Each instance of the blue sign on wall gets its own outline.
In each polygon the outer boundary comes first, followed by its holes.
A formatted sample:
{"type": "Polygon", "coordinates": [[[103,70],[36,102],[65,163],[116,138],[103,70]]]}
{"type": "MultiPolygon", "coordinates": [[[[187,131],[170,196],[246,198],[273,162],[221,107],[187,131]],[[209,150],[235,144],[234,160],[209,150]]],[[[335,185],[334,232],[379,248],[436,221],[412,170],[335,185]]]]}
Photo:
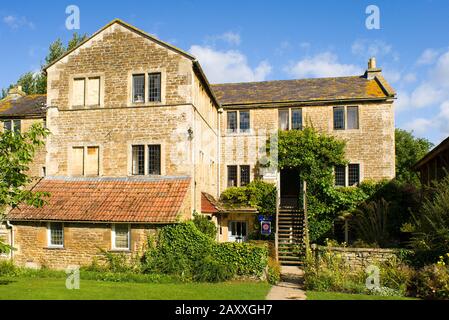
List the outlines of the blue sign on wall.
{"type": "Polygon", "coordinates": [[[261,221],[261,234],[264,235],[269,236],[271,233],[271,221],[267,221],[263,220],[265,221],[261,221]]]}

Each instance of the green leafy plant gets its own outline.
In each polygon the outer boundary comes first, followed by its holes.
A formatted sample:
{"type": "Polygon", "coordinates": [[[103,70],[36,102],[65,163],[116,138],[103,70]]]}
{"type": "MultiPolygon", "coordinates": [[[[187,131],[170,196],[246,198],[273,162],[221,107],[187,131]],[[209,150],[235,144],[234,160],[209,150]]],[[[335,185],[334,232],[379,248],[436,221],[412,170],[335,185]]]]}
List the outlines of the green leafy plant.
{"type": "Polygon", "coordinates": [[[432,261],[437,257],[446,253],[449,249],[449,175],[442,180],[433,184],[433,193],[428,193],[419,212],[413,214],[414,222],[414,230],[411,243],[415,250],[419,252],[425,252],[432,261]]]}
{"type": "Polygon", "coordinates": [[[369,244],[376,244],[382,247],[387,245],[389,241],[388,225],[389,209],[389,203],[383,199],[379,201],[372,201],[362,204],[359,208],[354,211],[354,216],[352,221],[352,225],[356,232],[358,238],[369,244]]]}
{"type": "Polygon", "coordinates": [[[210,238],[215,239],[217,235],[217,228],[216,226],[207,216],[198,214],[197,212],[194,212],[193,217],[193,222],[197,228],[199,230],[203,233],[210,237],[210,238]]]}
{"type": "Polygon", "coordinates": [[[274,259],[270,257],[268,261],[267,280],[269,283],[274,285],[278,283],[281,279],[281,267],[279,263],[274,259]]]}

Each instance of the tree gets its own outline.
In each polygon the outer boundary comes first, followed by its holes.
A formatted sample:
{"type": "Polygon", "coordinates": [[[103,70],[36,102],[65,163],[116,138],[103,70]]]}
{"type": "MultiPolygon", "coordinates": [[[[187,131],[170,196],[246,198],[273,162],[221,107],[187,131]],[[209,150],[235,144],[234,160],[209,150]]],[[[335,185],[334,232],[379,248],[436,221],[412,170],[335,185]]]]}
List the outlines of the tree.
{"type": "Polygon", "coordinates": [[[396,156],[396,179],[401,182],[411,183],[417,185],[419,181],[417,174],[412,169],[413,165],[425,155],[434,146],[428,139],[414,137],[412,132],[410,132],[400,129],[396,129],[395,132],[396,156]]]}
{"type": "MultiPolygon", "coordinates": [[[[41,69],[41,72],[36,73],[28,72],[21,76],[16,83],[9,86],[9,89],[18,85],[22,86],[22,90],[28,95],[33,94],[45,94],[47,90],[47,77],[41,69]]],[[[42,70],[46,66],[57,60],[67,52],[75,48],[87,39],[87,34],[81,35],[75,32],[72,37],[68,42],[67,47],[65,47],[60,39],[58,39],[52,43],[49,47],[49,51],[45,59],[45,65],[41,66],[42,70]]],[[[8,89],[2,89],[2,98],[6,97],[8,89]]]]}
{"type": "MultiPolygon", "coordinates": [[[[8,130],[0,134],[0,222],[4,222],[4,210],[9,207],[13,209],[23,203],[36,207],[40,207],[44,205],[44,199],[48,194],[40,192],[34,192],[26,188],[32,181],[28,175],[29,165],[33,160],[36,149],[44,144],[44,139],[49,133],[47,129],[43,128],[41,124],[34,124],[28,131],[22,134],[8,130]]],[[[6,245],[0,242],[0,252],[5,251],[10,248],[6,245]]]]}
{"type": "Polygon", "coordinates": [[[419,252],[426,252],[429,257],[437,258],[440,255],[444,255],[449,252],[449,176],[447,176],[439,182],[434,182],[431,192],[427,193],[426,199],[424,201],[421,208],[417,214],[413,214],[414,223],[413,224],[413,235],[411,243],[414,248],[419,252]]]}

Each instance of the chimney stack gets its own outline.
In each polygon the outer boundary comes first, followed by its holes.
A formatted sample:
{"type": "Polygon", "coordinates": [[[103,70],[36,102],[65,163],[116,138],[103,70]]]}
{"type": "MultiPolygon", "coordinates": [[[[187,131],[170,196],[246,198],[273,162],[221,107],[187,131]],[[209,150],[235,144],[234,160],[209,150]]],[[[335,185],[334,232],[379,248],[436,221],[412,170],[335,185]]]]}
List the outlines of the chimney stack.
{"type": "Polygon", "coordinates": [[[6,98],[9,100],[16,100],[21,97],[26,96],[26,93],[22,90],[22,86],[19,85],[19,86],[11,88],[8,92],[8,94],[6,98]]]}
{"type": "Polygon", "coordinates": [[[371,57],[368,61],[368,67],[365,73],[365,77],[369,80],[371,80],[377,77],[375,76],[380,74],[382,70],[376,66],[376,59],[375,57],[371,57]]]}

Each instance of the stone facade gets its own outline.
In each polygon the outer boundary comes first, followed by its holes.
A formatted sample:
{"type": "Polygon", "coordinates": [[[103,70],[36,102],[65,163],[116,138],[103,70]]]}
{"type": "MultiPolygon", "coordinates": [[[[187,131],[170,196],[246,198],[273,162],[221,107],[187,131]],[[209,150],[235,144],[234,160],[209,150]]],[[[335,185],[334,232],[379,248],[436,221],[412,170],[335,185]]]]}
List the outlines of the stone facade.
{"type": "Polygon", "coordinates": [[[217,196],[218,153],[218,109],[193,69],[191,59],[119,23],[112,23],[79,48],[48,68],[47,121],[51,134],[47,143],[47,173],[52,176],[73,176],[72,147],[99,147],[99,175],[115,177],[132,175],[131,169],[132,157],[131,153],[132,145],[141,144],[159,144],[161,148],[161,176],[192,176],[192,210],[200,211],[200,192],[204,191],[217,196]],[[161,102],[134,103],[132,99],[132,74],[161,72],[161,102]],[[99,106],[73,107],[73,80],[82,77],[100,77],[100,93],[99,106]]]}
{"type": "Polygon", "coordinates": [[[355,104],[347,104],[335,103],[331,105],[292,105],[288,107],[269,107],[247,108],[250,112],[250,123],[251,131],[247,133],[227,133],[227,111],[242,110],[238,109],[226,108],[221,119],[221,146],[222,150],[221,187],[222,191],[227,188],[227,165],[251,165],[251,179],[261,174],[257,169],[257,163],[265,154],[265,144],[269,134],[278,131],[278,113],[280,109],[297,108],[302,108],[303,126],[311,126],[322,132],[329,134],[346,141],[346,159],[351,163],[360,163],[360,175],[361,181],[366,179],[375,180],[390,179],[395,176],[395,165],[394,110],[391,102],[386,103],[360,103],[356,104],[359,108],[359,129],[345,130],[333,130],[333,107],[338,105],[351,106],[355,104]]]}
{"type": "MultiPolygon", "coordinates": [[[[45,266],[58,269],[63,269],[70,265],[79,265],[77,266],[89,265],[95,257],[99,259],[102,257],[100,249],[113,252],[111,241],[112,229],[110,224],[72,223],[64,223],[64,248],[51,248],[48,244],[48,232],[47,223],[43,222],[18,222],[14,224],[14,246],[16,249],[13,253],[14,260],[18,265],[32,267],[40,267],[45,266]]],[[[131,244],[129,251],[115,251],[124,253],[130,257],[136,255],[141,254],[146,244],[148,235],[153,234],[158,226],[153,225],[131,224],[130,238],[131,244]]]]}

